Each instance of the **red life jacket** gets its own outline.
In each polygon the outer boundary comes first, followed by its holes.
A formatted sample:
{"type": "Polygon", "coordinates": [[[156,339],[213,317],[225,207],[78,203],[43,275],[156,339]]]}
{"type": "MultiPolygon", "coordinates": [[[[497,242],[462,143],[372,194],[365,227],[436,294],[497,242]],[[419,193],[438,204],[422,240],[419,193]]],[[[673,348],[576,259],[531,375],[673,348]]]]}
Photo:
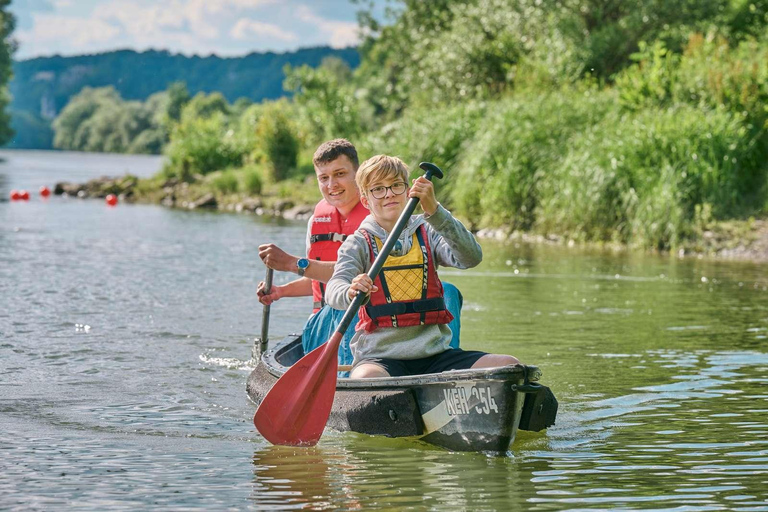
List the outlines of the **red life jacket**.
{"type": "MultiPolygon", "coordinates": [[[[336,208],[323,199],[315,206],[310,233],[310,248],[308,256],[309,260],[326,261],[337,261],[337,252],[342,243],[347,237],[355,232],[369,212],[360,202],[354,207],[345,220],[336,208]]],[[[313,279],[312,283],[313,297],[313,312],[317,312],[325,304],[324,299],[325,284],[313,279]]]]}
{"type": "MultiPolygon", "coordinates": [[[[389,256],[374,283],[379,290],[371,295],[369,303],[359,310],[359,322],[356,328],[371,332],[380,327],[392,327],[434,324],[447,324],[454,318],[446,308],[442,283],[438,278],[425,226],[421,225],[414,234],[410,251],[402,256],[389,256]]],[[[364,229],[359,229],[368,241],[372,263],[374,261],[383,243],[364,229]]]]}

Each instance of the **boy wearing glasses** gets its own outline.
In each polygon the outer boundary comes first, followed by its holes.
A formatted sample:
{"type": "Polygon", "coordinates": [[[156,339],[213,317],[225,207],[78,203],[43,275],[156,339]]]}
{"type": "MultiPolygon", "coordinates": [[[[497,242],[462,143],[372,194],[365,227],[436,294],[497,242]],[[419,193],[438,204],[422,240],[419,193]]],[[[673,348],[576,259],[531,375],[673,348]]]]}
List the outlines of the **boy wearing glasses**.
{"type": "Polygon", "coordinates": [[[369,302],[358,311],[360,319],[350,345],[354,358],[351,378],[381,377],[436,373],[452,369],[494,367],[519,363],[517,359],[511,356],[450,348],[452,334],[447,324],[454,318],[445,306],[443,287],[437,275],[438,264],[462,269],[476,266],[482,259],[482,250],[472,234],[437,202],[432,183],[423,177],[416,178],[408,188],[408,168],[399,158],[379,154],[364,162],[357,171],[356,181],[361,194],[361,202],[370,212],[357,231],[346,239],[338,251],[338,260],[326,290],[326,301],[335,309],[346,309],[358,291],[370,294],[369,302]],[[374,283],[366,274],[411,196],[419,198],[424,214],[411,217],[374,283]]]}

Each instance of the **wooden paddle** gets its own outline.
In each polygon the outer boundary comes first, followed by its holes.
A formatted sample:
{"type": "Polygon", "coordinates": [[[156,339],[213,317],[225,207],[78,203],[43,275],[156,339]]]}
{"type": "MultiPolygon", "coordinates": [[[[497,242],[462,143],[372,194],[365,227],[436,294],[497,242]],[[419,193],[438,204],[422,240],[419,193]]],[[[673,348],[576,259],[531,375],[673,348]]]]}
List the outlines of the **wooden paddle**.
{"type": "MultiPolygon", "coordinates": [[[[264,305],[263,308],[261,332],[261,337],[260,337],[257,349],[253,355],[255,359],[259,359],[262,353],[266,351],[268,344],[269,319],[270,313],[270,305],[264,305]]],[[[269,294],[271,290],[273,278],[274,270],[268,267],[266,273],[264,291],[265,294],[269,294]]]]}
{"type": "MultiPolygon", "coordinates": [[[[258,431],[272,444],[314,446],[320,439],[331,411],[336,388],[338,361],[338,348],[346,331],[367,295],[359,291],[346,311],[338,327],[328,342],[312,351],[289,368],[266,395],[255,414],[254,423],[258,431]]],[[[419,202],[417,197],[409,200],[368,273],[371,280],[375,280],[384,263],[419,202]]],[[[442,179],[443,173],[434,163],[422,162],[419,167],[426,171],[425,177],[430,180],[434,176],[442,179]]]]}

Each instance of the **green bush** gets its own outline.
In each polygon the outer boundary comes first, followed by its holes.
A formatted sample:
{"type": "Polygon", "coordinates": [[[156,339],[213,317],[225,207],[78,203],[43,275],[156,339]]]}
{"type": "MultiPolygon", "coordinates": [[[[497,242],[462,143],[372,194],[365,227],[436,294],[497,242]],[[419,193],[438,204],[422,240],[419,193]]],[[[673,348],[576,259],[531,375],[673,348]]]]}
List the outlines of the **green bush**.
{"type": "Polygon", "coordinates": [[[614,104],[613,95],[599,94],[594,88],[554,93],[520,95],[490,104],[473,140],[468,143],[458,165],[460,172],[453,190],[453,201],[459,214],[468,219],[473,227],[502,226],[512,229],[529,229],[534,226],[539,199],[538,184],[558,165],[563,155],[567,153],[570,138],[601,120],[614,104]]]}
{"type": "Polygon", "coordinates": [[[195,118],[207,118],[216,117],[222,115],[227,116],[230,112],[230,107],[223,95],[219,92],[215,92],[207,95],[204,93],[200,92],[187,102],[183,103],[180,120],[189,120],[195,118]]]}
{"type": "Polygon", "coordinates": [[[250,165],[243,168],[242,173],[242,191],[248,195],[260,195],[263,188],[263,183],[262,170],[258,167],[254,165],[250,165]]]}
{"type": "Polygon", "coordinates": [[[569,150],[558,165],[544,171],[547,178],[539,186],[540,204],[536,214],[536,227],[543,231],[551,230],[578,238],[597,240],[617,240],[634,244],[664,248],[673,247],[693,233],[697,209],[709,204],[714,218],[725,218],[747,214],[760,208],[765,176],[752,173],[749,169],[756,158],[757,147],[748,143],[749,133],[744,129],[742,116],[721,110],[705,111],[684,105],[664,110],[648,109],[633,113],[611,112],[602,122],[589,126],[570,141],[569,150]]]}
{"type": "Polygon", "coordinates": [[[249,149],[243,146],[226,125],[223,117],[220,113],[209,118],[184,117],[180,123],[174,126],[170,142],[166,148],[166,152],[169,160],[165,170],[165,174],[176,176],[186,181],[191,180],[195,174],[203,175],[230,167],[237,167],[242,165],[244,156],[249,149]]]}
{"type": "Polygon", "coordinates": [[[763,124],[768,116],[768,36],[761,42],[752,39],[741,42],[736,48],[731,48],[722,38],[706,38],[699,34],[694,34],[679,65],[674,93],[676,101],[714,108],[722,108],[735,113],[742,113],[758,124],[763,124]]]}
{"type": "Polygon", "coordinates": [[[299,141],[296,129],[286,112],[287,108],[282,102],[276,102],[265,107],[256,127],[256,139],[260,153],[268,167],[273,181],[281,181],[287,178],[290,171],[296,167],[299,149],[299,141]]]}
{"type": "Polygon", "coordinates": [[[676,86],[680,56],[668,50],[660,40],[649,46],[642,40],[639,45],[640,50],[631,57],[638,62],[625,70],[616,77],[615,84],[619,92],[619,97],[621,105],[629,110],[635,110],[654,105],[659,106],[666,105],[673,101],[673,90],[676,86]]]}
{"type": "Polygon", "coordinates": [[[220,171],[211,177],[211,182],[214,189],[223,194],[235,194],[238,190],[238,179],[236,171],[230,169],[228,170],[220,171]]]}
{"type": "Polygon", "coordinates": [[[294,93],[293,98],[296,112],[299,118],[298,125],[302,131],[301,137],[314,146],[326,140],[343,137],[353,140],[361,133],[361,118],[359,104],[352,87],[346,83],[351,74],[347,65],[338,59],[325,59],[320,67],[314,68],[305,65],[294,69],[288,64],[284,70],[285,76],[284,89],[294,93]]]}

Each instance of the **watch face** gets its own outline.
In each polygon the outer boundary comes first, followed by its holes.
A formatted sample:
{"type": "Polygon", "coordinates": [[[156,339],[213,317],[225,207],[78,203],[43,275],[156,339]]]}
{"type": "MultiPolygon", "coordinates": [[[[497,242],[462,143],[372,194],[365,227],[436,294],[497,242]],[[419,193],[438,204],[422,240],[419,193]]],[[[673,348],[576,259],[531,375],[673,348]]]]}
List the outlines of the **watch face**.
{"type": "Polygon", "coordinates": [[[309,265],[309,260],[305,258],[300,258],[297,262],[297,264],[298,268],[302,269],[306,269],[309,265]]]}

